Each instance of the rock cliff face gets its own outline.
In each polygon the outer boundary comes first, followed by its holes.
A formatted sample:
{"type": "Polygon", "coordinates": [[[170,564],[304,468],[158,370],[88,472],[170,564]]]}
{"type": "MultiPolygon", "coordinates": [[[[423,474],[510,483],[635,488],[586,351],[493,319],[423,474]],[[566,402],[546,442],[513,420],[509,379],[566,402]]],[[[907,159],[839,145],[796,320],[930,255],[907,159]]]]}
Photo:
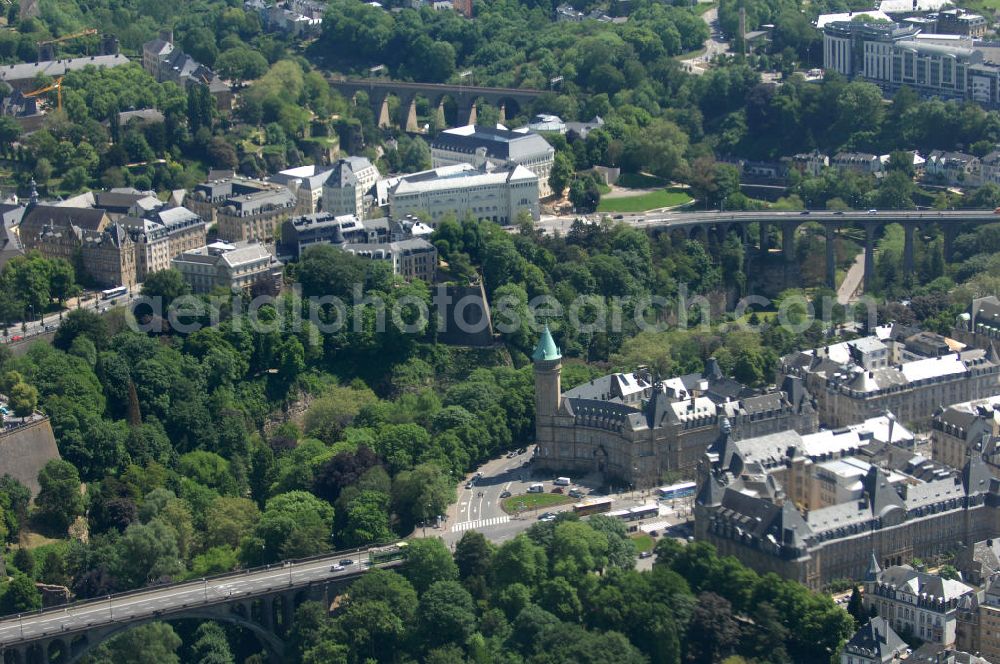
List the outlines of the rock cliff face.
{"type": "Polygon", "coordinates": [[[8,474],[18,480],[30,489],[33,497],[37,494],[39,487],[37,477],[40,470],[50,460],[60,458],[50,423],[48,417],[42,417],[32,422],[12,428],[0,430],[0,475],[8,474]]]}

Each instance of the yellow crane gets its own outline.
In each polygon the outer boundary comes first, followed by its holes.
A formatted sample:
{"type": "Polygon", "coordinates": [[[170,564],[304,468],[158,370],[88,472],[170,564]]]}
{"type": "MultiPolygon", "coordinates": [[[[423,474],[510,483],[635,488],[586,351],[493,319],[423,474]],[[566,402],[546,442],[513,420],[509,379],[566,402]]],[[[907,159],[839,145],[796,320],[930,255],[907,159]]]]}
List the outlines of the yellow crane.
{"type": "Polygon", "coordinates": [[[42,46],[54,44],[85,36],[97,34],[97,29],[89,28],[84,30],[48,40],[37,42],[37,46],[41,47],[42,46]]]}
{"type": "Polygon", "coordinates": [[[57,91],[57,107],[61,112],[62,106],[61,88],[63,77],[58,77],[53,84],[40,89],[23,94],[24,97],[35,97],[54,90],[57,91]]]}

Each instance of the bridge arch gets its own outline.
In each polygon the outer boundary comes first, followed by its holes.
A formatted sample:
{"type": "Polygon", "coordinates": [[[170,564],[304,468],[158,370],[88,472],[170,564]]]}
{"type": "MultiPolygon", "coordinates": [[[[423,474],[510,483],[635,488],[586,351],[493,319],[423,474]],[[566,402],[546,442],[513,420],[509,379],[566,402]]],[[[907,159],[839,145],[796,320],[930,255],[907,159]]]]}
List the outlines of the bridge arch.
{"type": "MultiPolygon", "coordinates": [[[[234,624],[253,633],[261,644],[273,654],[278,660],[283,662],[285,642],[272,631],[246,617],[239,615],[234,611],[215,611],[200,609],[161,616],[150,616],[130,622],[119,624],[93,632],[86,633],[84,640],[75,652],[71,647],[68,658],[59,661],[68,664],[75,664],[103,643],[138,626],[153,622],[171,622],[188,619],[210,620],[234,624]]],[[[45,643],[44,647],[48,648],[51,643],[45,643]]],[[[71,645],[78,642],[72,640],[71,645]]]]}

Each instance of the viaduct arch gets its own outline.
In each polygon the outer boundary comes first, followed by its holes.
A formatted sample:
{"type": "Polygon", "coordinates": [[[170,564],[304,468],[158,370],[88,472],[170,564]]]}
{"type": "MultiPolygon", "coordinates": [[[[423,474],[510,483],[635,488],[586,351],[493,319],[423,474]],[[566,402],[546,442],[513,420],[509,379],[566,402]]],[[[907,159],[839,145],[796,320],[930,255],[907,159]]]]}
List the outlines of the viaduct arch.
{"type": "Polygon", "coordinates": [[[476,102],[480,99],[500,109],[502,123],[505,119],[505,112],[512,106],[519,110],[544,94],[545,90],[483,87],[447,84],[407,82],[381,78],[329,78],[330,86],[346,98],[353,99],[360,92],[366,93],[378,126],[389,127],[394,125],[388,109],[389,96],[397,96],[406,114],[405,122],[400,123],[407,132],[419,131],[416,112],[416,100],[418,96],[427,97],[433,109],[438,109],[439,117],[443,120],[442,106],[446,98],[453,99],[458,108],[457,123],[462,124],[476,124],[476,102]]]}

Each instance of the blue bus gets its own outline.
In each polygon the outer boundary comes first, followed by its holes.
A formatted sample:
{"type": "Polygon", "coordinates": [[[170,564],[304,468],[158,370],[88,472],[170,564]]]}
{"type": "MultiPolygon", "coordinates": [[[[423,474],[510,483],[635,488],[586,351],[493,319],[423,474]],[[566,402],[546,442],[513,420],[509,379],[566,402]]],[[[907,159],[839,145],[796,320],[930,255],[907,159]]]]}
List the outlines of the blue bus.
{"type": "Polygon", "coordinates": [[[683,482],[659,488],[658,491],[661,500],[671,500],[694,496],[697,486],[695,482],[683,482]]]}

